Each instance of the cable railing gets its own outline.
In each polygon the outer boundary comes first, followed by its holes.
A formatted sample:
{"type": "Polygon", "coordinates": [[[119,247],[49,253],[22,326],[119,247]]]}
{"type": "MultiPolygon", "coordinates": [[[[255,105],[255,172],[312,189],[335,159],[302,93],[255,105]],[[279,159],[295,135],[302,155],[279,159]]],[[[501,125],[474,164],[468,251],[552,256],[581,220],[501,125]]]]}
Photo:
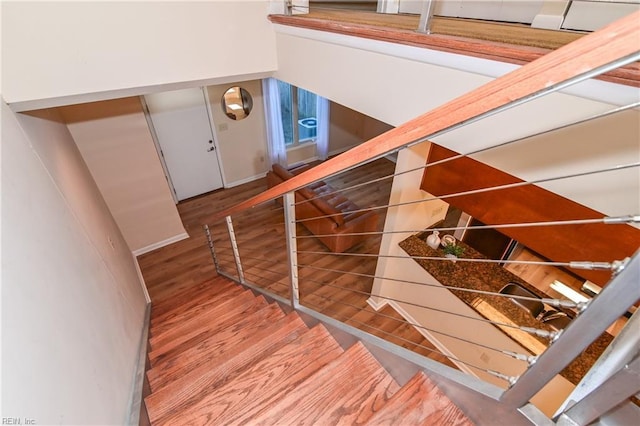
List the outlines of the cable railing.
{"type": "MultiPolygon", "coordinates": [[[[306,220],[296,220],[298,231],[292,238],[298,242],[296,253],[298,260],[295,266],[298,277],[298,303],[340,320],[347,319],[350,324],[385,338],[394,334],[365,320],[361,321],[340,309],[346,307],[360,311],[367,309],[367,299],[372,296],[372,283],[377,280],[384,280],[406,285],[432,288],[438,291],[470,293],[475,297],[480,296],[534,302],[554,308],[558,311],[574,309],[576,318],[589,303],[548,297],[513,295],[488,290],[377,275],[374,266],[381,259],[409,262],[424,260],[447,263],[452,260],[438,256],[417,256],[380,254],[379,241],[371,253],[361,253],[356,249],[343,253],[330,253],[305,227],[306,220]],[[360,290],[342,282],[351,283],[356,280],[368,282],[360,290]],[[323,307],[312,301],[315,297],[331,304],[323,307]],[[363,268],[368,260],[369,271],[363,272],[352,268],[363,268]],[[343,269],[338,265],[350,262],[352,267],[343,269]]],[[[284,228],[283,208],[273,208],[272,202],[248,211],[247,215],[255,225],[248,227],[244,236],[238,228],[234,231],[245,283],[261,289],[284,300],[290,297],[285,242],[274,235],[256,235],[256,226],[259,230],[264,222],[284,228]]],[[[474,226],[433,226],[428,228],[369,232],[345,234],[380,240],[386,236],[398,234],[416,234],[435,231],[443,232],[460,230],[497,229],[516,227],[552,228],[559,226],[605,224],[614,227],[637,223],[638,215],[630,214],[625,216],[578,220],[566,220],[474,226]]],[[[538,339],[540,346],[549,346],[561,335],[562,330],[548,329],[542,321],[539,327],[504,322],[479,315],[469,315],[448,311],[430,303],[414,302],[377,294],[377,299],[415,308],[504,329],[514,329],[538,339]]],[[[401,322],[427,334],[448,338],[504,355],[519,362],[526,368],[536,362],[542,351],[531,350],[530,345],[518,351],[491,345],[408,319],[395,318],[374,310],[373,315],[379,321],[401,322]]],[[[459,268],[463,263],[533,266],[547,266],[569,268],[582,267],[619,270],[629,263],[623,259],[617,262],[585,261],[556,262],[510,259],[462,258],[455,260],[459,268]]],[[[515,384],[523,372],[481,367],[476,362],[463,359],[451,354],[443,354],[437,349],[409,340],[417,348],[448,358],[453,364],[468,371],[481,372],[497,379],[509,387],[515,384]]],[[[237,276],[232,244],[227,244],[226,250],[215,250],[220,270],[231,276],[237,276]]],[[[228,231],[222,227],[214,235],[214,247],[229,239],[228,231]]],[[[404,207],[400,205],[387,205],[384,209],[404,207]]],[[[428,197],[425,202],[443,199],[436,197],[428,197]]],[[[240,212],[238,222],[247,221],[240,212]]],[[[298,203],[292,203],[288,207],[293,210],[298,203]]],[[[401,342],[406,338],[396,335],[401,342]]],[[[378,185],[374,178],[372,185],[378,185]]],[[[565,319],[572,320],[568,314],[565,319]]],[[[284,229],[279,234],[284,236],[284,229]]]]}
{"type": "MultiPolygon", "coordinates": [[[[562,384],[563,389],[576,387],[614,338],[605,332],[613,322],[625,323],[624,315],[640,300],[638,283],[639,211],[596,217],[567,216],[561,212],[542,220],[531,220],[526,211],[508,221],[470,226],[471,220],[461,223],[465,212],[455,204],[465,197],[479,203],[500,190],[510,197],[508,190],[525,191],[560,181],[580,183],[580,178],[638,169],[640,163],[631,161],[588,168],[582,171],[550,172],[547,176],[465,190],[446,191],[438,194],[420,188],[433,170],[443,170],[480,152],[487,155],[504,146],[514,146],[539,135],[574,128],[639,107],[640,103],[619,107],[545,131],[443,159],[429,158],[437,147],[413,127],[421,127],[430,137],[518,106],[535,97],[517,90],[521,98],[506,97],[502,105],[488,101],[487,111],[475,110],[475,116],[458,115],[455,122],[433,113],[426,114],[439,123],[434,127],[421,117],[389,133],[383,147],[376,146],[382,135],[360,150],[370,157],[347,164],[345,157],[334,158],[218,215],[219,220],[206,228],[217,272],[305,313],[329,317],[357,329],[419,352],[429,360],[447,359],[448,368],[454,368],[502,389],[500,402],[517,410],[539,394],[557,408],[570,394],[556,392],[549,383],[562,384]],[[606,226],[610,235],[615,236],[615,256],[583,258],[581,254],[597,252],[589,249],[567,254],[576,258],[531,260],[512,252],[496,257],[483,254],[482,245],[468,236],[479,231],[506,232],[527,230],[535,234],[530,240],[539,244],[538,237],[555,238],[569,228],[587,236],[595,226],[606,226]],[[584,270],[608,274],[599,295],[574,301],[551,292],[547,283],[537,282],[531,268],[546,268],[575,278],[584,270]],[[338,231],[339,223],[326,226],[326,222],[346,222],[345,217],[374,211],[373,229],[338,231]],[[446,257],[445,244],[429,244],[428,237],[436,232],[465,250],[455,258],[446,257]],[[332,237],[354,242],[342,252],[332,252],[324,240],[332,237]],[[311,183],[321,183],[331,190],[318,195],[302,196],[311,183]],[[345,211],[329,203],[337,193],[352,202],[345,211]],[[373,169],[377,175],[365,183],[339,185],[339,182],[352,182],[373,169]],[[320,204],[317,213],[300,217],[301,209],[320,204]],[[396,164],[383,157],[390,152],[398,153],[396,164]],[[418,334],[398,331],[398,323],[418,334]],[[401,186],[413,179],[413,190],[401,186]]],[[[558,79],[541,92],[533,88],[536,98],[566,86],[558,79]]],[[[618,66],[639,55],[621,50],[626,59],[608,58],[618,66]]],[[[565,73],[563,78],[576,82],[593,74],[580,68],[580,78],[565,73]]],[[[611,65],[591,63],[602,72],[611,65]]],[[[479,92],[501,93],[497,82],[495,92],[482,87],[479,92]]],[[[526,240],[515,244],[526,249],[526,240]]]]}

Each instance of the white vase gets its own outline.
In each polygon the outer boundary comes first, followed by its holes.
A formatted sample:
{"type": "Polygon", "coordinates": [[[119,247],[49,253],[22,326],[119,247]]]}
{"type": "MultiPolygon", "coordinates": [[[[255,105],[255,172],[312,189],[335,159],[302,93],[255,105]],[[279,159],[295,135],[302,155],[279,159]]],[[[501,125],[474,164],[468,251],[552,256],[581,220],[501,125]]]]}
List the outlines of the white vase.
{"type": "Polygon", "coordinates": [[[439,231],[433,231],[433,233],[427,237],[426,242],[431,248],[436,249],[438,248],[440,244],[439,231]]]}

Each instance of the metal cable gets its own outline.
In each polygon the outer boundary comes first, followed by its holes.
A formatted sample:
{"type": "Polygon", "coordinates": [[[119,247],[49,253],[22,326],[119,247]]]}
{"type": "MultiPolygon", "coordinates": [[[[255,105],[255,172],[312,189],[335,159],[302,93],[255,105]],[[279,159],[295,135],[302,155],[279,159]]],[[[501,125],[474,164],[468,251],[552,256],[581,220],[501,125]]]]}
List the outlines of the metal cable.
{"type": "Polygon", "coordinates": [[[216,251],[216,256],[225,256],[227,257],[235,260],[235,258],[233,254],[227,253],[223,251],[217,250],[216,251]]]}
{"type": "Polygon", "coordinates": [[[212,240],[214,244],[217,243],[223,243],[230,244],[231,242],[228,234],[225,230],[225,232],[215,233],[214,229],[210,229],[210,233],[212,234],[212,240]]]}
{"type": "MultiPolygon", "coordinates": [[[[381,206],[377,206],[352,210],[347,212],[350,214],[373,211],[395,207],[418,204],[430,201],[446,199],[455,197],[472,195],[520,187],[539,183],[550,182],[558,180],[574,178],[613,171],[617,171],[640,166],[640,162],[637,162],[628,164],[615,166],[586,172],[574,173],[566,175],[557,176],[549,178],[537,179],[529,181],[518,182],[473,190],[459,192],[412,201],[381,206]]],[[[346,213],[337,213],[333,214],[316,216],[312,218],[302,219],[296,219],[296,223],[301,223],[322,218],[329,218],[338,216],[342,216],[346,213]]]]}
{"type": "MultiPolygon", "coordinates": [[[[266,210],[260,210],[260,208],[266,208],[268,203],[271,203],[270,211],[277,212],[281,210],[283,211],[284,207],[278,203],[278,204],[274,203],[278,200],[282,198],[282,196],[278,196],[280,197],[275,197],[271,199],[266,200],[259,203],[250,208],[237,212],[236,215],[245,213],[248,214],[252,212],[256,212],[256,214],[264,212],[266,210]]],[[[258,195],[260,194],[255,194],[258,195]]]]}
{"type": "Polygon", "coordinates": [[[277,275],[283,275],[288,278],[288,271],[276,271],[271,269],[265,268],[260,267],[255,265],[247,265],[245,271],[250,271],[254,269],[259,269],[257,270],[268,272],[277,275]]]}
{"type": "MultiPolygon", "coordinates": [[[[261,203],[249,209],[244,210],[236,213],[232,218],[232,220],[249,220],[261,215],[267,215],[272,218],[274,213],[278,213],[280,211],[284,211],[284,207],[282,205],[278,205],[269,207],[265,204],[276,200],[271,199],[261,203]]],[[[219,225],[226,229],[226,225],[222,219],[220,219],[221,225],[219,225]]]]}
{"type": "Polygon", "coordinates": [[[219,266],[221,270],[227,270],[234,271],[233,274],[237,274],[237,271],[235,263],[219,263],[219,266]]]}
{"type": "MultiPolygon", "coordinates": [[[[445,355],[440,352],[436,350],[395,335],[392,333],[382,330],[358,320],[350,319],[352,321],[379,332],[393,337],[434,353],[437,353],[445,357],[454,362],[458,362],[466,365],[470,367],[484,372],[496,376],[492,370],[488,370],[482,367],[480,367],[466,361],[460,360],[460,359],[449,355],[445,355]]],[[[330,312],[336,315],[341,316],[339,315],[345,316],[339,312],[329,308],[325,308],[323,309],[318,309],[318,312],[330,312]]],[[[310,308],[317,309],[317,306],[313,305],[310,308]]],[[[503,380],[509,381],[507,378],[503,380]]]]}
{"type": "Polygon", "coordinates": [[[259,214],[255,214],[250,217],[231,217],[231,220],[234,226],[243,224],[240,222],[265,222],[264,225],[274,227],[272,228],[277,229],[277,227],[284,226],[284,216],[280,217],[276,212],[262,212],[259,214]],[[274,223],[270,221],[274,220],[274,223]],[[275,221],[276,219],[279,221],[275,221]]]}
{"type": "MultiPolygon", "coordinates": [[[[599,270],[615,270],[619,265],[620,261],[608,262],[578,261],[563,262],[545,261],[504,260],[488,259],[457,258],[454,260],[463,262],[478,263],[518,264],[533,265],[562,266],[576,269],[599,270]]],[[[365,253],[334,253],[307,251],[299,250],[297,254],[315,254],[320,255],[343,256],[377,257],[386,258],[420,260],[451,261],[451,259],[433,256],[411,256],[389,255],[384,255],[365,253]]]]}
{"type": "MultiPolygon", "coordinates": [[[[251,209],[244,210],[235,214],[235,219],[247,220],[253,218],[257,216],[264,215],[274,216],[274,213],[284,212],[284,207],[280,205],[274,208],[275,207],[264,208],[269,207],[262,204],[256,206],[251,209]]],[[[274,199],[269,201],[275,201],[274,199]]]]}
{"type": "MultiPolygon", "coordinates": [[[[235,240],[240,250],[257,251],[261,250],[257,248],[252,248],[250,243],[254,242],[258,242],[261,244],[267,243],[269,242],[282,244],[282,248],[286,250],[286,246],[284,243],[284,233],[278,238],[275,237],[271,238],[263,238],[257,239],[255,238],[243,240],[235,240]]],[[[273,248],[275,246],[270,246],[273,248]]]]}
{"type": "Polygon", "coordinates": [[[246,271],[245,269],[244,274],[247,275],[254,277],[254,279],[259,280],[268,280],[270,286],[271,285],[275,284],[278,282],[273,282],[271,278],[263,277],[255,273],[248,271],[246,271]]]}
{"type": "Polygon", "coordinates": [[[640,102],[633,103],[609,110],[603,113],[598,113],[587,118],[539,132],[523,137],[465,153],[459,154],[418,167],[378,178],[362,183],[335,190],[319,196],[303,200],[295,203],[296,205],[308,202],[320,198],[344,192],[374,183],[412,172],[421,170],[473,155],[478,154],[520,142],[527,139],[539,136],[581,124],[585,123],[589,121],[605,117],[616,113],[635,108],[640,106],[640,102]]]}
{"type": "Polygon", "coordinates": [[[257,260],[265,262],[276,263],[283,263],[280,261],[275,259],[261,258],[249,256],[242,255],[240,256],[242,260],[250,259],[251,260],[257,260]]]}
{"type": "MultiPolygon", "coordinates": [[[[421,308],[443,313],[468,319],[481,322],[522,330],[522,328],[516,325],[497,322],[482,318],[473,317],[462,314],[454,313],[436,308],[431,307],[384,296],[376,295],[374,296],[389,301],[393,301],[421,308]]],[[[370,292],[363,291],[335,285],[324,282],[314,280],[310,278],[306,278],[305,280],[326,286],[369,296],[371,296],[370,292]]]]}
{"type": "Polygon", "coordinates": [[[235,261],[234,263],[231,259],[229,260],[219,259],[219,263],[220,265],[224,265],[228,266],[230,264],[234,266],[235,268],[235,261]]]}
{"type": "MultiPolygon", "coordinates": [[[[558,221],[532,222],[511,223],[507,224],[466,226],[452,227],[440,227],[426,228],[415,230],[389,231],[381,231],[350,233],[341,233],[340,236],[357,236],[395,234],[400,234],[408,233],[412,234],[425,232],[442,231],[493,229],[528,227],[557,226],[566,225],[601,224],[621,224],[640,223],[640,215],[631,215],[590,219],[581,219],[558,221]]],[[[312,235],[296,235],[294,238],[300,239],[326,237],[336,236],[333,234],[314,234],[312,235]]]]}
{"type": "MultiPolygon", "coordinates": [[[[505,354],[504,350],[496,348],[472,341],[456,336],[429,328],[421,325],[413,323],[403,318],[403,319],[396,318],[392,316],[375,311],[370,312],[377,316],[390,319],[401,323],[410,325],[416,328],[435,333],[481,347],[509,356],[509,354],[505,354]]],[[[317,297],[321,297],[329,301],[337,303],[357,309],[359,311],[364,311],[364,309],[356,305],[333,299],[329,297],[312,293],[306,296],[308,297],[312,296],[317,297]]]]}
{"type": "Polygon", "coordinates": [[[579,307],[577,303],[570,301],[559,299],[552,299],[512,295],[468,288],[462,288],[448,285],[423,283],[414,281],[404,280],[350,271],[338,270],[314,266],[309,264],[299,264],[298,268],[307,268],[342,274],[345,275],[351,275],[368,278],[377,279],[383,279],[391,281],[428,287],[466,292],[513,299],[541,302],[556,306],[571,307],[579,307]]]}

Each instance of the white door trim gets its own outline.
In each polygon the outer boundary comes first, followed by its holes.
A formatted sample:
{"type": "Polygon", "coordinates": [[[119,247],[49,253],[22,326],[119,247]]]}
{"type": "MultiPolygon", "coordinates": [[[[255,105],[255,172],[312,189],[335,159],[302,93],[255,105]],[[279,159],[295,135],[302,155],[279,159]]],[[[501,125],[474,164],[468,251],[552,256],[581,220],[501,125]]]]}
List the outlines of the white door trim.
{"type": "Polygon", "coordinates": [[[195,86],[190,88],[166,92],[161,92],[144,95],[144,98],[149,125],[155,135],[154,143],[173,193],[174,202],[193,197],[209,191],[225,187],[224,173],[221,169],[221,160],[218,153],[219,147],[212,123],[211,111],[205,86],[195,86]],[[192,139],[195,136],[209,142],[207,152],[208,159],[205,163],[200,155],[197,159],[189,156],[196,155],[196,147],[193,143],[185,145],[183,139],[185,135],[192,139]],[[194,168],[185,167],[187,161],[195,161],[194,168]],[[182,107],[182,101],[187,103],[183,106],[190,105],[188,110],[182,107]],[[160,108],[158,117],[155,116],[156,108],[160,108]],[[215,164],[210,161],[213,153],[215,160],[215,164]],[[177,110],[173,111],[172,106],[178,106],[177,110]],[[172,124],[170,120],[179,120],[172,124]],[[190,126],[184,127],[188,121],[190,126]],[[157,118],[162,121],[156,123],[157,118]]]}
{"type": "Polygon", "coordinates": [[[177,205],[178,201],[176,192],[161,149],[155,129],[150,114],[146,101],[142,94],[139,98],[141,102],[143,109],[144,114],[150,131],[151,136],[155,146],[157,154],[161,164],[170,192],[175,204],[177,205]]]}
{"type": "Polygon", "coordinates": [[[218,138],[216,126],[213,117],[211,109],[211,103],[206,85],[201,87],[203,92],[206,106],[206,109],[213,138],[213,144],[215,148],[216,159],[218,163],[219,168],[221,175],[223,185],[223,189],[228,187],[228,185],[223,165],[219,155],[220,149],[218,142],[218,138]]]}

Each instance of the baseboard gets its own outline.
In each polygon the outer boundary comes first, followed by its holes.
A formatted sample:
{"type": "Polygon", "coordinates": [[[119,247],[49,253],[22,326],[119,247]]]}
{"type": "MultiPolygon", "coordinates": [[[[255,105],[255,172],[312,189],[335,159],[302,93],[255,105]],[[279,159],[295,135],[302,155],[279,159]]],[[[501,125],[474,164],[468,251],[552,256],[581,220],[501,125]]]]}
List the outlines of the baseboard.
{"type": "Polygon", "coordinates": [[[133,383],[126,424],[132,426],[139,426],[141,417],[141,411],[146,409],[143,402],[143,394],[144,382],[146,371],[147,344],[149,332],[151,309],[151,304],[147,302],[145,313],[139,344],[138,357],[135,367],[133,379],[133,383]]]}
{"type": "MultiPolygon", "coordinates": [[[[450,357],[451,361],[462,371],[475,377],[478,376],[467,365],[454,361],[457,357],[452,353],[443,345],[427,330],[423,328],[414,326],[414,328],[439,350],[443,355],[450,357]]],[[[414,324],[419,324],[419,322],[414,318],[403,308],[396,301],[389,301],[388,304],[409,323],[414,324]]]]}
{"type": "Polygon", "coordinates": [[[133,259],[136,270],[145,298],[145,299],[148,304],[151,303],[151,299],[146,286],[146,282],[145,281],[140,267],[137,259],[136,255],[132,253],[133,257],[133,259]]]}
{"type": "Polygon", "coordinates": [[[226,189],[231,188],[247,183],[263,178],[266,176],[267,172],[264,172],[259,174],[255,175],[239,180],[229,183],[225,186],[226,189]]]}
{"type": "Polygon", "coordinates": [[[139,256],[157,249],[174,243],[186,239],[190,236],[185,232],[177,235],[161,241],[152,244],[133,251],[132,252],[134,256],[139,256]]]}
{"type": "Polygon", "coordinates": [[[302,165],[305,165],[315,161],[319,160],[319,156],[313,156],[295,162],[291,164],[287,164],[287,168],[291,169],[292,168],[302,165]]]}
{"type": "Polygon", "coordinates": [[[365,301],[376,311],[378,311],[383,308],[387,305],[389,301],[386,299],[382,299],[381,302],[376,302],[374,299],[375,296],[371,296],[365,301]]]}

